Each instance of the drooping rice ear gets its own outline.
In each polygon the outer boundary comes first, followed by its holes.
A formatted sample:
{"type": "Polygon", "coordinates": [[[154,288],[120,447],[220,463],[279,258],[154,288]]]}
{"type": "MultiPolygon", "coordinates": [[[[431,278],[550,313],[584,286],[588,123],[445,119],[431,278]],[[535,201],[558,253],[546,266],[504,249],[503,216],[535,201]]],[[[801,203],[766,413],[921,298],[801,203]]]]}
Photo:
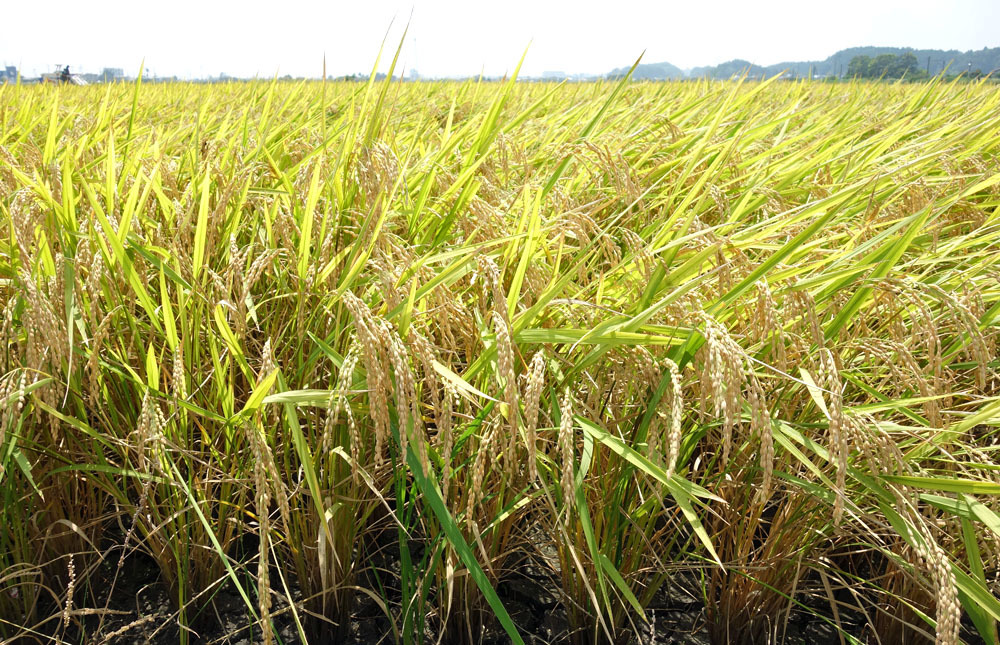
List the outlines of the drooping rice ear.
{"type": "Polygon", "coordinates": [[[558,443],[562,465],[560,478],[564,506],[566,514],[564,518],[565,523],[569,524],[574,506],[575,472],[573,427],[573,400],[570,390],[566,387],[560,408],[560,425],[558,437],[558,443]]]}
{"type": "Polygon", "coordinates": [[[923,569],[933,583],[936,600],[936,610],[935,645],[957,645],[961,642],[960,637],[962,610],[957,591],[956,581],[949,558],[936,539],[927,524],[927,520],[918,512],[909,507],[907,528],[911,533],[909,541],[911,545],[919,567],[923,569]]]}
{"type": "Polygon", "coordinates": [[[667,476],[672,476],[675,471],[680,453],[682,434],[683,406],[683,397],[680,371],[677,364],[667,357],[664,361],[670,374],[671,381],[670,408],[670,418],[666,444],[667,448],[666,456],[667,476]]]}
{"type": "Polygon", "coordinates": [[[769,499],[773,476],[775,455],[770,413],[766,405],[765,394],[759,381],[755,376],[751,376],[748,391],[748,396],[751,412],[751,433],[757,438],[759,445],[759,459],[762,472],[762,478],[757,500],[763,504],[769,499]]]}
{"type": "Polygon", "coordinates": [[[544,385],[545,367],[545,357],[543,351],[538,351],[532,358],[528,374],[528,379],[524,394],[525,408],[524,414],[525,420],[525,439],[528,455],[527,463],[529,481],[534,482],[537,478],[537,430],[539,418],[539,407],[542,390],[544,385]]]}
{"type": "Polygon", "coordinates": [[[722,464],[728,464],[733,445],[733,431],[738,418],[740,397],[745,379],[743,368],[743,352],[723,327],[710,317],[705,314],[704,319],[706,342],[702,350],[704,355],[702,381],[703,403],[707,394],[713,405],[716,416],[722,421],[723,429],[722,443],[723,447],[722,464]]]}
{"type": "Polygon", "coordinates": [[[397,334],[388,330],[383,323],[383,336],[387,339],[388,353],[393,369],[396,413],[399,419],[399,432],[402,455],[404,459],[411,444],[417,454],[419,462],[425,474],[429,473],[429,462],[416,388],[414,373],[411,366],[407,349],[397,334]]]}
{"type": "Polygon", "coordinates": [[[385,448],[390,436],[389,399],[391,395],[392,387],[388,371],[389,362],[383,349],[382,330],[374,323],[370,310],[358,297],[349,291],[344,294],[343,300],[353,319],[357,336],[361,346],[361,354],[365,367],[369,392],[369,408],[375,431],[374,460],[376,468],[380,468],[385,462],[385,448]]]}
{"type": "Polygon", "coordinates": [[[473,464],[471,486],[467,493],[466,520],[469,525],[474,527],[478,525],[478,507],[483,499],[485,493],[484,488],[487,461],[492,453],[496,438],[497,426],[493,424],[483,424],[490,426],[485,429],[473,464]]]}
{"type": "Polygon", "coordinates": [[[775,300],[766,280],[762,279],[756,283],[757,293],[756,310],[754,320],[754,327],[758,341],[770,345],[771,351],[775,365],[781,372],[788,373],[788,362],[785,344],[786,340],[783,322],[775,300]]]}
{"type": "Polygon", "coordinates": [[[497,351],[497,372],[495,376],[498,391],[503,398],[507,410],[509,431],[509,436],[504,446],[505,467],[511,477],[515,476],[516,462],[516,453],[518,430],[518,390],[516,384],[516,376],[514,370],[514,349],[508,324],[505,317],[494,311],[492,316],[496,333],[497,351]]]}

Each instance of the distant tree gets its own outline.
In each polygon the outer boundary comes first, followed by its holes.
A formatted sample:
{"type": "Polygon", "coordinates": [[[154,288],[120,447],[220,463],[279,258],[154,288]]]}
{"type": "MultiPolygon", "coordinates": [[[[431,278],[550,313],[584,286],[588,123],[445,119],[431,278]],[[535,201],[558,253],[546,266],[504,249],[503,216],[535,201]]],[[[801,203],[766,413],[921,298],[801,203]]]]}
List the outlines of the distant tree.
{"type": "Polygon", "coordinates": [[[907,52],[901,55],[897,56],[890,66],[887,73],[887,77],[896,78],[911,77],[915,75],[919,68],[919,64],[915,55],[911,52],[907,52]]]}
{"type": "Polygon", "coordinates": [[[870,68],[870,77],[877,78],[890,76],[890,71],[895,63],[897,57],[893,54],[888,53],[878,55],[873,61],[870,68]]]}
{"type": "Polygon", "coordinates": [[[851,60],[848,67],[848,76],[860,78],[882,78],[891,79],[906,78],[914,80],[925,76],[924,70],[920,68],[918,60],[912,52],[906,52],[899,55],[888,53],[879,54],[874,58],[864,55],[855,56],[851,60]]]}
{"type": "Polygon", "coordinates": [[[861,78],[868,78],[870,75],[870,71],[872,60],[869,56],[864,55],[860,55],[852,58],[848,66],[847,73],[848,77],[861,78]]]}

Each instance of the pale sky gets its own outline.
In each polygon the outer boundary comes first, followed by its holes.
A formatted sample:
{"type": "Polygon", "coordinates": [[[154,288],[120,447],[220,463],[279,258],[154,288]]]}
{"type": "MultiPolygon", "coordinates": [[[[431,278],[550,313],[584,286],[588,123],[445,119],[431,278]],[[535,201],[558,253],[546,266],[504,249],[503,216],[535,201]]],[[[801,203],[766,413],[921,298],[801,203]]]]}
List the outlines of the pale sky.
{"type": "Polygon", "coordinates": [[[529,48],[522,75],[539,75],[546,71],[594,74],[629,65],[645,50],[644,63],[668,61],[682,68],[715,64],[739,57],[764,65],[793,60],[820,60],[845,47],[868,45],[967,50],[1000,46],[1000,0],[838,0],[821,3],[797,0],[598,1],[494,0],[488,3],[454,0],[315,2],[303,0],[244,0],[240,1],[180,0],[153,3],[146,0],[4,0],[0,14],[0,64],[18,65],[27,76],[68,64],[74,72],[99,72],[102,67],[120,67],[133,76],[142,61],[155,75],[188,77],[227,74],[234,76],[321,76],[324,53],[329,76],[370,71],[387,32],[384,70],[409,23],[400,61],[405,70],[416,68],[422,76],[500,75],[513,70],[523,51],[529,48]]]}

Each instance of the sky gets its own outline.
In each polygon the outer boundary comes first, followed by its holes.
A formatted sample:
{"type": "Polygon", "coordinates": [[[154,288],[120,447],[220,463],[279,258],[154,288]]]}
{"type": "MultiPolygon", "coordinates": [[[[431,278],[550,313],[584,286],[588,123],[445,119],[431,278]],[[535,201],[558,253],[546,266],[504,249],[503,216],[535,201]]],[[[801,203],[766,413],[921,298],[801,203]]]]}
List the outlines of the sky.
{"type": "Polygon", "coordinates": [[[370,72],[385,41],[381,69],[385,69],[402,41],[399,67],[430,77],[510,73],[527,50],[521,74],[535,77],[547,71],[596,74],[633,63],[644,51],[643,62],[670,62],[684,69],[740,58],[762,65],[798,60],[821,60],[843,48],[867,45],[966,50],[1000,46],[1000,0],[841,0],[823,3],[795,0],[756,2],[748,0],[645,1],[633,0],[577,0],[573,1],[515,0],[484,2],[449,0],[310,2],[303,0],[174,0],[170,2],[107,0],[47,0],[43,2],[8,0],[0,14],[0,64],[17,65],[27,77],[68,64],[74,72],[98,72],[105,67],[123,68],[128,75],[135,75],[143,61],[148,75],[186,77],[229,76],[322,76],[324,55],[328,76],[370,72]]]}

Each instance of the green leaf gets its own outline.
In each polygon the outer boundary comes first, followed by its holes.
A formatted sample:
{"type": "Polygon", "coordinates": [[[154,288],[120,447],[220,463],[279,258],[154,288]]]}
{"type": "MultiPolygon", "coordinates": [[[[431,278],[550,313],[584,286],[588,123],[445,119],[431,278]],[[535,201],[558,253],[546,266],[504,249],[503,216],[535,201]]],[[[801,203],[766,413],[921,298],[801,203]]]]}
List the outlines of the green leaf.
{"type": "Polygon", "coordinates": [[[603,570],[612,580],[623,595],[639,616],[646,620],[645,611],[643,607],[613,564],[603,553],[599,553],[598,556],[600,565],[603,570]]]}
{"type": "Polygon", "coordinates": [[[586,432],[624,458],[641,471],[663,483],[668,489],[701,543],[719,566],[724,566],[716,552],[709,536],[693,508],[692,494],[721,502],[724,501],[698,486],[679,477],[676,473],[668,478],[665,471],[629,447],[625,443],[602,428],[582,417],[576,416],[576,420],[586,432]]]}
{"type": "Polygon", "coordinates": [[[916,488],[968,494],[973,495],[1000,495],[1000,483],[962,479],[957,477],[951,478],[902,475],[883,475],[882,479],[891,482],[902,484],[916,488]]]}
{"type": "Polygon", "coordinates": [[[160,270],[159,275],[162,314],[164,322],[164,328],[167,340],[171,350],[175,351],[180,343],[176,328],[175,319],[172,308],[163,270],[160,270]]]}
{"type": "Polygon", "coordinates": [[[200,187],[200,197],[198,214],[195,232],[192,260],[192,279],[196,283],[203,264],[206,244],[209,209],[209,201],[211,180],[210,171],[206,169],[200,187]]]}
{"type": "Polygon", "coordinates": [[[305,208],[302,214],[300,227],[301,233],[299,241],[297,269],[298,277],[305,282],[307,273],[311,255],[312,233],[315,209],[320,195],[319,186],[319,178],[322,165],[321,161],[317,161],[314,165],[306,200],[305,208]]]}
{"type": "Polygon", "coordinates": [[[309,390],[294,390],[281,392],[265,396],[262,401],[263,404],[273,404],[278,403],[302,406],[306,406],[327,407],[334,392],[333,390],[324,390],[313,389],[309,390]]]}
{"type": "Polygon", "coordinates": [[[518,632],[509,614],[490,583],[450,513],[445,505],[436,483],[429,478],[423,471],[418,457],[411,446],[408,446],[406,460],[415,482],[422,495],[423,499],[430,507],[445,533],[448,540],[468,570],[470,576],[476,584],[510,639],[517,645],[524,645],[524,641],[518,632]]]}
{"type": "Polygon", "coordinates": [[[268,374],[257,384],[241,410],[241,414],[246,414],[259,408],[263,403],[268,394],[273,387],[279,372],[274,370],[268,374]]]}
{"type": "Polygon", "coordinates": [[[151,341],[146,352],[146,368],[147,384],[154,390],[159,390],[159,367],[156,358],[156,354],[151,341]]]}
{"type": "Polygon", "coordinates": [[[230,558],[220,543],[213,527],[204,514],[198,499],[194,495],[174,462],[167,457],[172,476],[172,482],[183,490],[188,499],[190,508],[194,511],[208,536],[215,552],[225,568],[229,578],[236,588],[247,610],[255,621],[258,617],[254,604],[250,599],[234,569],[230,563],[230,558]]]}
{"type": "Polygon", "coordinates": [[[34,491],[38,494],[39,498],[44,501],[44,495],[35,482],[30,463],[19,448],[15,446],[11,451],[11,455],[18,467],[22,472],[34,491]]]}
{"type": "Polygon", "coordinates": [[[969,495],[963,495],[963,499],[976,518],[990,529],[996,537],[1000,538],[1000,517],[985,505],[969,495]]]}

